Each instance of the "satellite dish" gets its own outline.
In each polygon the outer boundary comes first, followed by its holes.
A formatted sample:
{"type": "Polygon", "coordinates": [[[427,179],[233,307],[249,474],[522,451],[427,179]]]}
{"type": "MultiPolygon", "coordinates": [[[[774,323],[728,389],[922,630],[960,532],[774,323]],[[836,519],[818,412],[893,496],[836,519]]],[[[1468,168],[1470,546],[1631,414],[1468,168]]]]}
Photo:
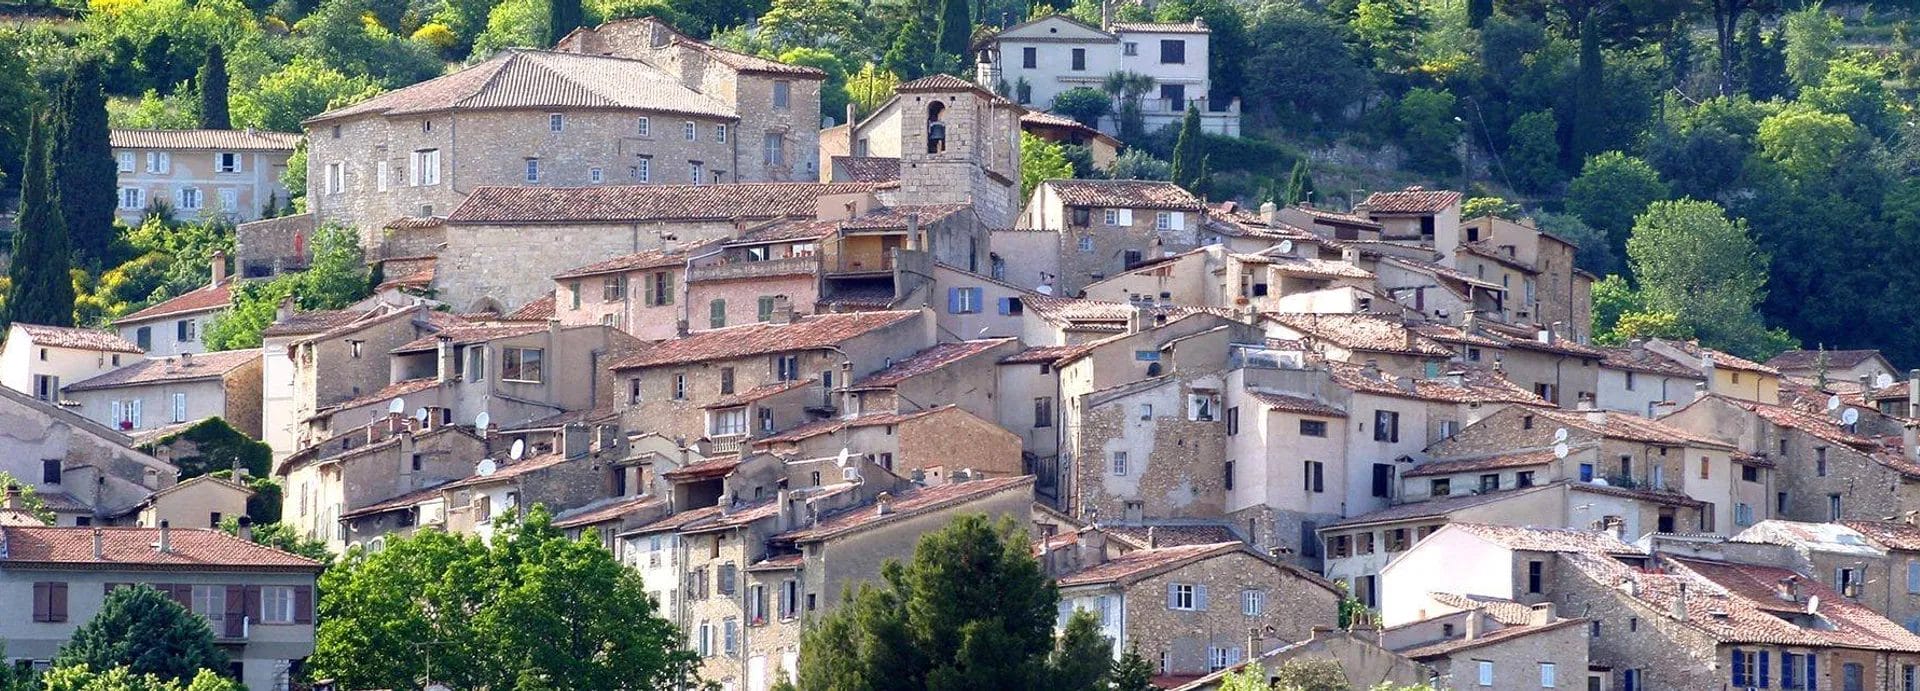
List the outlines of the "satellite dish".
{"type": "Polygon", "coordinates": [[[1850,407],[1842,411],[1840,418],[1843,424],[1848,425],[1853,425],[1857,423],[1859,419],[1859,413],[1858,409],[1850,407]]]}
{"type": "Polygon", "coordinates": [[[1292,254],[1294,250],[1294,244],[1292,240],[1282,240],[1277,246],[1278,252],[1282,254],[1292,254]]]}
{"type": "Polygon", "coordinates": [[[424,407],[418,407],[414,414],[414,419],[419,423],[423,425],[427,423],[430,415],[428,408],[424,407]]]}
{"type": "Polygon", "coordinates": [[[497,465],[493,459],[484,459],[475,466],[475,475],[483,477],[492,476],[497,470],[497,465]]]}
{"type": "Polygon", "coordinates": [[[1570,452],[1570,448],[1565,442],[1555,444],[1553,451],[1556,459],[1566,459],[1570,452]]]}
{"type": "Polygon", "coordinates": [[[477,430],[484,430],[491,424],[490,414],[486,411],[481,411],[475,416],[474,425],[477,430]]]}
{"type": "Polygon", "coordinates": [[[406,410],[406,404],[403,398],[396,398],[389,402],[388,411],[391,414],[404,414],[406,410]]]}
{"type": "Polygon", "coordinates": [[[1831,412],[1837,410],[1842,404],[1841,398],[1836,394],[1829,396],[1826,405],[1826,409],[1831,412]]]}
{"type": "Polygon", "coordinates": [[[1885,388],[1891,386],[1893,382],[1893,377],[1889,374],[1884,372],[1877,375],[1875,379],[1875,388],[1885,388]]]}
{"type": "Polygon", "coordinates": [[[521,439],[516,439],[510,448],[509,453],[509,457],[514,460],[519,460],[525,455],[525,442],[521,439]]]}
{"type": "Polygon", "coordinates": [[[1556,429],[1554,435],[1554,441],[1558,444],[1564,443],[1568,440],[1569,434],[1568,430],[1563,427],[1556,429]]]}
{"type": "Polygon", "coordinates": [[[836,462],[837,466],[841,468],[845,468],[849,466],[851,455],[850,449],[843,447],[838,456],[836,462]]]}
{"type": "Polygon", "coordinates": [[[1813,595],[1809,597],[1807,607],[1807,614],[1813,614],[1817,612],[1820,601],[1819,595],[1813,595]]]}
{"type": "Polygon", "coordinates": [[[1591,484],[1602,486],[1608,486],[1611,484],[1604,478],[1596,477],[1591,480],[1591,484]]]}

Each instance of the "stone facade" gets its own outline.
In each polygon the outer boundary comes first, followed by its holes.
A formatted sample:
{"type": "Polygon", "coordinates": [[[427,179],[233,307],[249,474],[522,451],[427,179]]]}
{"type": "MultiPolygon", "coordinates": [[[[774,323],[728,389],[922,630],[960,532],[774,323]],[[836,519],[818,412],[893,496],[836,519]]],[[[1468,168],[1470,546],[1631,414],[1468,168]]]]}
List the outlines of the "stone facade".
{"type": "Polygon", "coordinates": [[[124,513],[146,499],[152,492],[175,485],[179,468],[129,447],[126,438],[62,408],[35,401],[31,397],[9,389],[0,389],[0,470],[20,481],[32,484],[36,492],[51,504],[59,525],[104,524],[108,517],[124,513]]]}
{"type": "Polygon", "coordinates": [[[369,426],[359,445],[346,450],[330,447],[308,449],[275,470],[286,489],[282,505],[285,521],[304,537],[325,542],[337,553],[359,538],[349,534],[341,516],[367,506],[472,475],[475,463],[489,453],[485,441],[459,428],[450,426],[415,432],[402,423],[397,434],[390,423],[384,422],[369,426]]]}
{"type": "Polygon", "coordinates": [[[1673,425],[1730,441],[1746,454],[1755,454],[1775,462],[1771,494],[1764,497],[1759,516],[1813,522],[1847,519],[1873,520],[1899,514],[1920,503],[1920,474],[1912,463],[1884,457],[1885,450],[1863,451],[1876,443],[1848,435],[1837,425],[1811,413],[1795,413],[1777,408],[1764,408],[1797,426],[1787,426],[1768,421],[1744,404],[1722,396],[1706,396],[1661,419],[1673,425]]]}
{"type": "Polygon", "coordinates": [[[856,155],[897,155],[902,159],[898,198],[916,204],[972,204],[980,223],[991,229],[1012,227],[1019,210],[1020,108],[988,92],[950,77],[939,75],[901,85],[895,98],[855,127],[856,155]]]}

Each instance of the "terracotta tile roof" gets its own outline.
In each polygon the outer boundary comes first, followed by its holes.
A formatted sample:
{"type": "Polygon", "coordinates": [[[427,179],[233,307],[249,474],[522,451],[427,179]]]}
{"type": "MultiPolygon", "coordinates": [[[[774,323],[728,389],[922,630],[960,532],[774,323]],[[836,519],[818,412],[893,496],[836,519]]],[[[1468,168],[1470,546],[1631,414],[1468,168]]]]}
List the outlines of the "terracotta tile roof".
{"type": "Polygon", "coordinates": [[[308,124],[369,114],[402,115],[462,110],[551,109],[626,109],[730,119],[737,117],[734,108],[724,101],[683,86],[674,76],[643,61],[603,56],[509,48],[491,58],[447,75],[391,91],[356,104],[331,110],[306,120],[308,124]]]}
{"type": "Polygon", "coordinates": [[[1652,444],[1671,446],[1690,446],[1730,450],[1734,447],[1724,442],[1659,421],[1615,411],[1569,411],[1557,409],[1542,409],[1535,412],[1564,426],[1583,430],[1610,438],[1652,444]],[[1590,414],[1604,415],[1604,420],[1596,422],[1590,419],[1590,414]]]}
{"type": "Polygon", "coordinates": [[[895,363],[890,367],[866,376],[854,382],[849,388],[856,390],[891,388],[911,378],[931,373],[1016,340],[1010,338],[994,338],[942,343],[921,351],[906,359],[895,363]]]}
{"type": "Polygon", "coordinates": [[[486,342],[499,339],[538,333],[549,329],[547,324],[464,324],[449,327],[433,334],[416,339],[391,350],[390,354],[402,354],[435,350],[440,339],[449,339],[449,345],[455,347],[486,342]]]}
{"type": "Polygon", "coordinates": [[[276,322],[263,330],[263,336],[272,337],[279,336],[316,334],[350,324],[374,314],[373,312],[358,310],[322,310],[318,311],[297,312],[288,320],[276,322]]]}
{"type": "Polygon", "coordinates": [[[1380,223],[1361,215],[1349,213],[1337,212],[1302,204],[1298,204],[1288,208],[1299,211],[1317,220],[1337,224],[1376,229],[1382,228],[1380,223]]]}
{"type": "Polygon", "coordinates": [[[1109,25],[1109,29],[1114,32],[1184,33],[1209,33],[1209,29],[1205,25],[1192,22],[1169,23],[1161,22],[1114,22],[1109,25]]]}
{"type": "Polygon", "coordinates": [[[674,481],[687,481],[720,478],[726,476],[739,466],[741,459],[738,455],[731,454],[707,459],[661,473],[662,477],[674,481]]]}
{"type": "Polygon", "coordinates": [[[12,326],[27,335],[34,345],[97,351],[140,354],[144,352],[138,346],[111,332],[91,329],[40,325],[14,321],[12,326]]]}
{"type": "Polygon", "coordinates": [[[624,535],[641,534],[668,531],[675,531],[694,523],[707,520],[720,514],[720,507],[716,505],[680,511],[642,525],[621,534],[624,535]]]}
{"type": "Polygon", "coordinates": [[[1719,642],[1920,652],[1920,639],[1886,618],[1843,597],[1818,581],[1783,568],[1667,557],[1660,560],[1660,572],[1632,568],[1613,559],[1591,554],[1570,554],[1566,559],[1576,570],[1603,587],[1619,589],[1629,581],[1635,586],[1631,596],[1645,604],[1654,615],[1671,619],[1683,584],[1686,590],[1683,625],[1701,632],[1719,642]],[[1792,601],[1783,600],[1775,591],[1782,579],[1795,579],[1799,596],[1792,601]],[[1819,597],[1818,608],[1809,613],[1812,597],[1819,597]]]}
{"type": "Polygon", "coordinates": [[[704,409],[716,409],[743,406],[785,392],[813,385],[813,380],[802,379],[763,385],[744,391],[724,396],[700,406],[704,409]]]}
{"type": "Polygon", "coordinates": [[[391,289],[404,288],[423,289],[431,286],[436,276],[435,262],[426,262],[423,266],[413,271],[397,276],[386,278],[375,288],[376,292],[391,289]]]}
{"type": "Polygon", "coordinates": [[[842,227],[849,231],[874,230],[894,230],[905,229],[910,223],[910,216],[917,216],[917,222],[923,225],[942,220],[968,208],[970,204],[922,204],[918,205],[898,205],[873,209],[867,213],[841,223],[842,227]]]}
{"type": "Polygon", "coordinates": [[[1884,557],[1886,551],[1863,534],[1844,524],[1831,522],[1818,523],[1777,519],[1769,519],[1755,523],[1730,538],[1731,542],[1740,543],[1786,545],[1820,552],[1846,554],[1858,557],[1884,557]]]}
{"type": "Polygon", "coordinates": [[[833,170],[844,173],[851,181],[875,183],[895,181],[900,180],[901,162],[897,157],[832,156],[831,163],[833,170]]]}
{"type": "Polygon", "coordinates": [[[1455,191],[1441,190],[1428,190],[1418,186],[1412,186],[1399,191],[1373,193],[1358,207],[1371,215],[1422,215],[1436,213],[1461,201],[1461,194],[1455,191]]]}
{"type": "Polygon", "coordinates": [[[439,383],[435,377],[424,377],[389,384],[376,391],[325,407],[326,410],[347,410],[378,402],[411,395],[439,387],[439,383]]]}
{"type": "Polygon", "coordinates": [[[52,527],[0,526],[0,566],[46,565],[73,568],[142,569],[229,571],[320,571],[320,563],[209,529],[171,528],[168,537],[170,551],[161,553],[156,547],[161,531],[157,528],[125,527],[52,527]],[[102,537],[102,556],[95,558],[93,536],[96,529],[102,537]]]}
{"type": "Polygon", "coordinates": [[[896,93],[967,90],[982,93],[997,101],[1006,102],[1006,100],[974,83],[949,74],[934,74],[901,84],[895,88],[896,93]]]}
{"type": "Polygon", "coordinates": [[[1349,262],[1307,258],[1261,255],[1233,254],[1234,258],[1246,263],[1268,265],[1275,271],[1290,275],[1327,278],[1373,279],[1376,275],[1349,262]]]}
{"type": "Polygon", "coordinates": [[[1605,354],[1602,363],[1603,367],[1667,376],[1695,379],[1702,379],[1701,375],[1697,372],[1657,353],[1647,350],[1622,347],[1601,348],[1605,354]]]}
{"type": "Polygon", "coordinates": [[[824,71],[809,66],[789,64],[725,49],[675,33],[674,43],[703,53],[718,62],[741,72],[792,76],[815,79],[825,79],[826,75],[824,71]]]}
{"type": "Polygon", "coordinates": [[[1474,639],[1456,638],[1422,645],[1398,651],[1401,655],[1417,660],[1429,660],[1505,642],[1540,633],[1554,631],[1585,623],[1585,619],[1567,619],[1543,625],[1516,624],[1483,634],[1474,639]]]}
{"type": "Polygon", "coordinates": [[[1403,477],[1417,477],[1545,465],[1555,461],[1554,451],[1548,450],[1527,452],[1507,453],[1477,458],[1435,461],[1422,464],[1402,474],[1403,477]]]}
{"type": "Polygon", "coordinates": [[[1062,346],[1033,346],[999,360],[999,364],[1045,364],[1052,363],[1064,358],[1075,357],[1085,352],[1085,346],[1080,345],[1062,346]]]}
{"type": "Polygon", "coordinates": [[[1853,520],[1841,522],[1846,526],[1864,535],[1888,550],[1920,551],[1920,528],[1903,521],[1870,521],[1853,520]]]}
{"type": "Polygon", "coordinates": [[[1553,485],[1542,485],[1530,488],[1497,491],[1478,494],[1454,495],[1418,502],[1400,504],[1376,511],[1346,518],[1323,525],[1322,530],[1374,524],[1433,518],[1442,518],[1453,512],[1507,500],[1549,489],[1553,485]]]}
{"type": "Polygon", "coordinates": [[[532,321],[543,322],[556,317],[557,304],[555,294],[549,293],[526,304],[501,318],[502,321],[532,321]]]}
{"type": "Polygon", "coordinates": [[[730,512],[720,512],[703,520],[683,525],[680,530],[686,533],[695,533],[726,530],[747,526],[759,521],[776,517],[780,508],[774,497],[762,500],[735,505],[730,512]]]}
{"type": "Polygon", "coordinates": [[[555,281],[603,274],[671,267],[684,265],[687,258],[685,254],[672,250],[650,250],[616,257],[565,271],[552,277],[555,281]]]}
{"type": "Polygon", "coordinates": [[[232,279],[216,285],[203,286],[129,314],[113,321],[116,326],[169,316],[212,311],[225,309],[231,305],[232,279]]]}
{"type": "Polygon", "coordinates": [[[290,155],[303,134],[248,129],[202,129],[180,130],[130,129],[111,129],[110,144],[115,149],[139,149],[249,151],[284,152],[290,155]]]}
{"type": "Polygon", "coordinates": [[[521,423],[501,425],[501,431],[509,432],[532,430],[556,429],[569,424],[590,424],[608,421],[619,416],[620,412],[614,408],[600,408],[573,410],[553,414],[543,418],[533,419],[521,423]]]}
{"type": "Polygon", "coordinates": [[[884,284],[867,284],[863,285],[843,286],[833,288],[831,294],[821,296],[816,302],[816,306],[823,312],[838,312],[861,311],[865,312],[886,311],[894,307],[895,293],[891,286],[884,284]]]}
{"type": "Polygon", "coordinates": [[[1819,359],[1824,353],[1827,367],[1834,369],[1849,369],[1882,355],[1879,350],[1858,349],[1856,350],[1789,350],[1781,353],[1766,361],[1765,365],[1780,370],[1813,370],[1819,367],[1819,359]]]}
{"type": "Polygon", "coordinates": [[[1429,597],[1433,600],[1447,606],[1462,610],[1480,608],[1482,612],[1500,624],[1510,626],[1527,625],[1532,622],[1535,611],[1531,605],[1506,599],[1477,595],[1440,592],[1430,592],[1429,597]]]}
{"type": "Polygon", "coordinates": [[[768,437],[752,440],[756,446],[786,443],[794,443],[818,436],[836,433],[844,429],[897,424],[940,412],[957,409],[954,404],[945,404],[915,411],[869,413],[850,418],[830,418],[807,423],[768,437]]]}
{"type": "Polygon", "coordinates": [[[1461,344],[1484,348],[1506,348],[1506,340],[1496,340],[1485,336],[1469,333],[1459,328],[1443,324],[1422,324],[1407,327],[1416,333],[1439,342],[1461,344]]]}
{"type": "Polygon", "coordinates": [[[747,571],[776,571],[797,569],[804,565],[805,561],[804,553],[791,553],[768,557],[752,564],[747,567],[747,571]]]}
{"type": "Polygon", "coordinates": [[[1880,444],[1866,437],[1850,433],[1828,415],[1790,407],[1771,405],[1714,394],[1714,397],[1752,412],[1773,425],[1795,429],[1824,440],[1859,450],[1877,450],[1880,444]]]}
{"type": "Polygon", "coordinates": [[[1133,180],[1053,179],[1042,183],[1054,190],[1063,205],[1074,207],[1145,209],[1187,211],[1204,211],[1204,204],[1188,191],[1170,182],[1133,180]]]}
{"type": "Polygon", "coordinates": [[[588,187],[480,186],[447,217],[451,224],[509,224],[622,223],[681,220],[728,221],[738,219],[766,219],[782,217],[812,217],[817,211],[817,201],[820,196],[872,191],[872,183],[848,183],[754,182],[698,185],[605,185],[588,187]]]}
{"type": "Polygon", "coordinates": [[[728,247],[750,246],[778,242],[809,241],[821,241],[838,233],[841,221],[794,218],[783,218],[771,221],[748,230],[723,244],[728,247]]]}
{"type": "Polygon", "coordinates": [[[81,391],[220,378],[241,367],[259,360],[262,352],[258,349],[216,352],[196,355],[144,360],[64,387],[66,391],[81,391]]]}
{"type": "Polygon", "coordinates": [[[1218,234],[1233,237],[1249,237],[1273,240],[1291,240],[1319,245],[1339,246],[1338,242],[1317,236],[1310,231],[1279,221],[1269,222],[1261,218],[1239,213],[1225,213],[1209,209],[1206,220],[1206,228],[1218,234]]]}
{"type": "Polygon", "coordinates": [[[563,453],[549,453],[522,459],[518,461],[497,462],[496,471],[488,476],[475,475],[446,484],[441,489],[449,490],[509,480],[541,470],[558,466],[571,461],[585,462],[591,457],[583,456],[570,459],[563,453]]]}
{"type": "Polygon", "coordinates": [[[864,529],[964,504],[1009,490],[1024,489],[1030,491],[1035,478],[1031,476],[1015,476],[956,482],[929,487],[918,487],[904,491],[893,497],[890,512],[882,515],[874,505],[864,505],[825,515],[810,526],[777,535],[775,539],[797,543],[831,539],[864,529]]]}
{"type": "Polygon", "coordinates": [[[395,230],[414,230],[436,228],[444,226],[445,216],[402,216],[393,219],[384,224],[384,229],[395,230]]]}
{"type": "Polygon", "coordinates": [[[1126,584],[1145,577],[1170,570],[1211,557],[1244,550],[1245,543],[1238,541],[1213,544],[1185,545],[1132,551],[1087,568],[1061,576],[1056,582],[1061,587],[1109,583],[1126,584]]]}
{"type": "Polygon", "coordinates": [[[898,324],[919,315],[918,311],[881,311],[797,316],[791,324],[757,323],[711,330],[660,343],[626,358],[611,363],[610,368],[614,370],[687,363],[825,348],[877,330],[898,324]]]}
{"type": "Polygon", "coordinates": [[[1418,272],[1429,273],[1437,277],[1484,288],[1499,290],[1506,293],[1506,288],[1494,283],[1480,279],[1474,276],[1434,262],[1411,259],[1404,257],[1382,255],[1381,261],[1418,272]]]}
{"type": "Polygon", "coordinates": [[[1406,354],[1434,357],[1452,357],[1456,351],[1421,335],[1397,321],[1364,314],[1332,314],[1267,312],[1261,316],[1311,338],[1324,341],[1345,349],[1406,354]]]}
{"type": "Polygon", "coordinates": [[[1167,322],[1201,312],[1223,316],[1229,316],[1224,310],[1176,305],[1135,305],[1128,303],[1037,295],[1030,295],[1022,298],[1025,310],[1052,324],[1082,331],[1103,331],[1115,333],[1124,331],[1128,320],[1137,308],[1150,322],[1157,317],[1164,317],[1167,322]]]}
{"type": "Polygon", "coordinates": [[[1482,333],[1489,337],[1501,340],[1509,349],[1521,349],[1545,352],[1566,356],[1603,360],[1609,354],[1606,349],[1584,344],[1550,333],[1548,342],[1539,340],[1538,331],[1495,324],[1482,325],[1482,333]]]}
{"type": "Polygon", "coordinates": [[[556,515],[552,525],[557,529],[565,529],[592,525],[623,518],[630,515],[651,509],[666,507],[666,500],[646,494],[629,498],[596,505],[591,505],[556,515]]]}
{"type": "Polygon", "coordinates": [[[1646,552],[1622,541],[1612,533],[1604,531],[1530,527],[1462,522],[1449,523],[1448,529],[1464,532],[1509,549],[1542,552],[1640,555],[1646,552]]]}
{"type": "Polygon", "coordinates": [[[1385,372],[1370,375],[1363,366],[1330,361],[1324,363],[1336,384],[1356,392],[1448,403],[1511,403],[1539,406],[1550,405],[1545,400],[1486,368],[1454,366],[1463,372],[1461,385],[1455,385],[1448,379],[1411,379],[1385,372]]]}
{"type": "Polygon", "coordinates": [[[1279,411],[1298,414],[1327,417],[1348,417],[1347,412],[1336,407],[1310,398],[1286,394],[1252,390],[1246,392],[1262,404],[1279,411]]]}
{"type": "Polygon", "coordinates": [[[1148,525],[1100,525],[1099,528],[1120,539],[1133,543],[1140,549],[1147,548],[1150,536],[1152,542],[1160,547],[1169,547],[1195,545],[1209,545],[1232,542],[1243,542],[1229,527],[1218,524],[1169,524],[1160,523],[1148,525]]]}
{"type": "Polygon", "coordinates": [[[390,498],[341,513],[340,520],[353,519],[412,507],[431,500],[439,499],[448,483],[444,482],[401,494],[390,498]]]}
{"type": "Polygon", "coordinates": [[[1703,355],[1711,357],[1716,367],[1774,375],[1780,375],[1779,371],[1771,367],[1720,351],[1706,348],[1692,342],[1668,340],[1660,341],[1694,357],[1696,361],[1703,355]]]}
{"type": "Polygon", "coordinates": [[[1570,491],[1584,492],[1651,502],[1658,504],[1700,508],[1707,504],[1676,491],[1657,490],[1609,486],[1588,482],[1576,482],[1568,481],[1567,485],[1570,491]]]}

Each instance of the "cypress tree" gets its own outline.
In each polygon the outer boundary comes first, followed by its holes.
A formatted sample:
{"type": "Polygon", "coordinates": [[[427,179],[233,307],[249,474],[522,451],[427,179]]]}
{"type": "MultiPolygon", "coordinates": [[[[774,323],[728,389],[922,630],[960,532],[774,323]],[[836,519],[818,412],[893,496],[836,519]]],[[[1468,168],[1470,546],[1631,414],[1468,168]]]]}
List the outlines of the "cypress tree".
{"type": "Polygon", "coordinates": [[[946,0],[943,9],[939,24],[939,51],[947,55],[962,57],[970,55],[971,36],[973,28],[969,0],[946,0]]]}
{"type": "Polygon", "coordinates": [[[72,326],[74,295],[70,273],[70,251],[58,193],[54,187],[45,120],[37,117],[31,121],[24,167],[20,213],[13,237],[12,260],[9,270],[11,284],[2,321],[72,326]]]}
{"type": "Polygon", "coordinates": [[[903,23],[890,48],[882,58],[882,67],[897,76],[903,81],[909,81],[926,76],[933,71],[937,58],[935,51],[935,39],[929,21],[919,18],[911,18],[903,23]]]}
{"type": "Polygon", "coordinates": [[[1493,12],[1494,0],[1467,0],[1468,25],[1473,28],[1480,28],[1493,12]]]}
{"type": "Polygon", "coordinates": [[[1202,149],[1204,145],[1200,128],[1200,118],[1196,108],[1189,106],[1179,131],[1171,164],[1172,182],[1191,191],[1201,181],[1204,165],[1202,149]]]}
{"type": "Polygon", "coordinates": [[[567,35],[584,24],[584,15],[581,0],[549,0],[549,25],[550,29],[549,46],[555,45],[567,35]]]}
{"type": "Polygon", "coordinates": [[[229,80],[222,47],[215,43],[209,49],[207,57],[198,74],[197,80],[200,97],[200,126],[204,129],[231,129],[228,100],[229,80]]]}
{"type": "Polygon", "coordinates": [[[117,190],[117,167],[111,149],[106,101],[101,84],[101,68],[97,61],[85,60],[75,65],[62,87],[56,113],[57,118],[48,133],[52,143],[53,182],[57,190],[67,233],[70,237],[74,264],[96,270],[109,264],[111,248],[115,235],[114,214],[117,190]]]}
{"type": "Polygon", "coordinates": [[[1600,44],[1600,31],[1597,20],[1588,19],[1579,29],[1579,51],[1569,145],[1565,153],[1574,166],[1602,149],[1602,121],[1604,117],[1606,98],[1604,82],[1604,60],[1600,44]]]}

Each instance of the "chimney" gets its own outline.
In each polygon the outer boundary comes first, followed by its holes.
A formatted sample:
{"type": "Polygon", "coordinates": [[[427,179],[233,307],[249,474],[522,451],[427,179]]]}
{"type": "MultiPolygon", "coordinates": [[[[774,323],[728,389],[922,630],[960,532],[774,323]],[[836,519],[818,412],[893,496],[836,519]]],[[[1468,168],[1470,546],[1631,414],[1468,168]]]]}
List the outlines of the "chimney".
{"type": "Polygon", "coordinates": [[[93,557],[97,560],[104,558],[103,531],[100,527],[94,527],[92,531],[93,557]]]}
{"type": "Polygon", "coordinates": [[[1477,604],[1466,612],[1463,640],[1475,640],[1481,637],[1483,624],[1482,620],[1483,615],[1481,606],[1477,604]]]}
{"type": "Polygon", "coordinates": [[[285,322],[290,320],[294,316],[295,308],[295,296],[290,295],[281,299],[276,308],[276,322],[285,322]]]}
{"type": "Polygon", "coordinates": [[[238,483],[244,483],[248,477],[248,471],[243,461],[236,458],[230,465],[231,474],[234,481],[238,483]]]}
{"type": "Polygon", "coordinates": [[[1278,205],[1271,201],[1268,201],[1261,204],[1259,208],[1259,213],[1262,220],[1270,226],[1274,224],[1278,221],[1278,205]]]}
{"type": "Polygon", "coordinates": [[[1863,374],[1858,377],[1861,395],[1864,400],[1870,401],[1874,390],[1872,384],[1873,380],[1873,376],[1863,374]]]}
{"type": "Polygon", "coordinates": [[[1557,620],[1556,606],[1551,600],[1531,606],[1533,611],[1530,620],[1531,625],[1541,626],[1553,623],[1557,620]]]}
{"type": "Polygon", "coordinates": [[[1625,534],[1624,519],[1618,516],[1609,515],[1602,518],[1602,528],[1613,536],[1616,540],[1625,541],[1625,534]]]}
{"type": "Polygon", "coordinates": [[[225,282],[227,274],[226,255],[223,250],[215,249],[210,257],[211,285],[217,286],[225,282]]]}
{"type": "Polygon", "coordinates": [[[1920,419],[1920,369],[1913,369],[1909,371],[1906,417],[1913,419],[1920,419]]]}
{"type": "Polygon", "coordinates": [[[1588,393],[1582,392],[1578,394],[1578,399],[1576,405],[1576,410],[1587,411],[1591,411],[1595,409],[1594,401],[1588,393]]]}
{"type": "Polygon", "coordinates": [[[21,489],[17,484],[9,483],[5,490],[4,508],[11,511],[19,511],[25,509],[24,502],[21,489]]]}
{"type": "Polygon", "coordinates": [[[917,212],[906,214],[906,249],[913,250],[931,250],[920,241],[920,218],[917,212]]]}
{"type": "Polygon", "coordinates": [[[875,507],[876,515],[883,516],[889,515],[893,513],[893,506],[892,508],[893,497],[890,492],[881,491],[875,498],[875,507]]]}
{"type": "Polygon", "coordinates": [[[443,334],[436,339],[436,382],[445,383],[451,381],[454,374],[454,366],[452,342],[451,337],[443,334]]]}
{"type": "Polygon", "coordinates": [[[1777,595],[1782,601],[1791,602],[1799,602],[1798,576],[1790,576],[1777,580],[1775,590],[1777,595]]]}
{"type": "Polygon", "coordinates": [[[1688,620],[1688,601],[1687,584],[1684,580],[1676,583],[1677,587],[1671,606],[1671,614],[1676,620],[1684,621],[1688,620]]]}
{"type": "Polygon", "coordinates": [[[1548,329],[1539,329],[1536,333],[1536,340],[1541,343],[1546,344],[1552,344],[1552,332],[1548,329]]]}
{"type": "Polygon", "coordinates": [[[794,311],[791,299],[787,296],[783,294],[773,296],[773,303],[769,323],[777,325],[785,325],[793,323],[794,311]]]}
{"type": "Polygon", "coordinates": [[[1076,558],[1078,568],[1086,568],[1106,562],[1106,536],[1104,530],[1095,527],[1081,532],[1076,543],[1076,558]]]}
{"type": "Polygon", "coordinates": [[[562,431],[562,451],[565,458],[570,459],[585,457],[589,450],[589,437],[586,425],[576,422],[564,425],[562,431]]]}
{"type": "Polygon", "coordinates": [[[157,546],[158,553],[171,553],[170,532],[170,522],[165,519],[159,520],[159,534],[157,546]]]}
{"type": "Polygon", "coordinates": [[[1157,530],[1155,526],[1149,526],[1147,532],[1147,549],[1154,549],[1158,547],[1157,530]]]}
{"type": "Polygon", "coordinates": [[[1101,29],[1104,31],[1110,31],[1113,23],[1113,10],[1111,5],[1114,0],[1100,0],[1101,8],[1101,29]]]}
{"type": "Polygon", "coordinates": [[[853,132],[850,126],[855,120],[856,112],[855,105],[851,102],[847,104],[845,112],[845,123],[849,125],[848,135],[850,139],[853,137],[853,132]]]}
{"type": "Polygon", "coordinates": [[[1608,417],[1606,411],[1593,408],[1589,402],[1584,411],[1585,418],[1588,423],[1598,425],[1605,425],[1608,417]]]}
{"type": "Polygon", "coordinates": [[[1477,327],[1478,323],[1479,310],[1470,309],[1463,312],[1462,324],[1461,327],[1464,332],[1469,335],[1473,334],[1477,327]]]}
{"type": "Polygon", "coordinates": [[[237,518],[237,536],[241,539],[251,542],[253,538],[252,518],[243,515],[237,518]]]}
{"type": "Polygon", "coordinates": [[[1140,333],[1144,329],[1145,313],[1144,308],[1138,305],[1129,305],[1126,327],[1127,333],[1132,334],[1140,333]]]}

